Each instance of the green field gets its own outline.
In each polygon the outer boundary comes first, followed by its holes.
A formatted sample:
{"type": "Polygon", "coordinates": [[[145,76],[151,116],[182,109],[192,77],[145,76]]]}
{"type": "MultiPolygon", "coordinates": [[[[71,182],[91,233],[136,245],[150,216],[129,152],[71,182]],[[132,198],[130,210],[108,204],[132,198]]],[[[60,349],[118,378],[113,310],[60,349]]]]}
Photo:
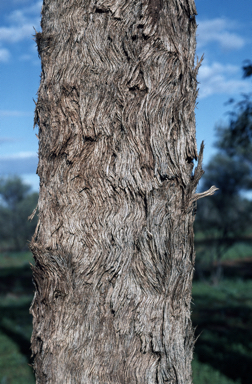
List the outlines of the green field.
{"type": "MultiPolygon", "coordinates": [[[[196,336],[200,335],[196,343],[193,365],[194,384],[250,384],[252,375],[252,279],[242,279],[238,276],[226,280],[224,272],[224,278],[216,287],[196,280],[193,285],[193,294],[192,315],[193,323],[196,328],[196,336]]],[[[30,345],[29,341],[32,327],[32,320],[29,309],[33,294],[30,265],[32,258],[30,252],[12,253],[0,253],[0,309],[1,313],[0,328],[0,384],[34,384],[35,382],[32,370],[30,366],[30,345]]],[[[236,263],[231,266],[236,270],[236,263]]],[[[252,264],[248,264],[250,269],[252,264]]]]}
{"type": "MultiPolygon", "coordinates": [[[[219,383],[231,383],[236,382],[244,384],[250,384],[252,371],[252,280],[243,281],[240,279],[224,280],[218,285],[214,287],[200,282],[195,282],[193,288],[193,304],[192,308],[193,312],[192,317],[194,325],[197,326],[196,335],[200,335],[195,347],[195,358],[198,362],[206,364],[216,371],[222,375],[218,380],[213,377],[212,381],[200,380],[195,376],[194,384],[219,383]]],[[[196,362],[197,372],[200,371],[198,363],[196,362]]]]}
{"type": "Polygon", "coordinates": [[[32,327],[32,318],[29,312],[29,308],[33,294],[33,286],[31,278],[31,269],[29,264],[32,260],[30,252],[10,253],[7,252],[0,254],[0,310],[1,314],[0,325],[0,384],[33,384],[35,381],[32,369],[28,364],[31,363],[30,358],[30,338],[32,327]]]}

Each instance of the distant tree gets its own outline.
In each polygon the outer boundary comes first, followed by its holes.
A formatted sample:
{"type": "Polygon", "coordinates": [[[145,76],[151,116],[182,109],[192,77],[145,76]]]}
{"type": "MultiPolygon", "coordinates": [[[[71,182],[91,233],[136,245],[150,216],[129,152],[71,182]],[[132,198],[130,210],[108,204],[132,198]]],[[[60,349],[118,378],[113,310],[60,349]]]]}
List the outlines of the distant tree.
{"type": "Polygon", "coordinates": [[[205,190],[214,183],[220,190],[210,199],[204,199],[198,202],[198,211],[195,226],[195,230],[204,234],[204,241],[198,243],[197,250],[197,254],[198,258],[197,265],[198,272],[202,270],[202,266],[210,265],[212,270],[211,276],[212,280],[217,281],[221,278],[222,271],[221,264],[221,259],[225,252],[236,242],[238,237],[242,237],[244,233],[251,225],[251,211],[252,203],[241,196],[241,191],[248,189],[251,183],[250,168],[248,164],[242,161],[237,160],[222,154],[217,154],[210,162],[206,168],[201,189],[205,190]]]}
{"type": "Polygon", "coordinates": [[[239,102],[234,105],[233,111],[229,113],[230,118],[228,123],[224,126],[217,126],[217,138],[216,147],[220,149],[224,153],[234,158],[247,162],[252,166],[252,101],[251,94],[246,94],[248,95],[243,95],[243,99],[239,102]]]}
{"type": "Polygon", "coordinates": [[[252,76],[252,62],[249,60],[245,60],[244,65],[242,68],[243,70],[243,76],[244,78],[252,76]]]}
{"type": "Polygon", "coordinates": [[[23,182],[21,178],[16,176],[9,178],[1,178],[0,181],[0,247],[2,247],[14,250],[19,250],[28,249],[28,240],[30,240],[35,229],[37,222],[36,217],[31,221],[28,220],[28,216],[32,213],[37,203],[38,197],[38,193],[35,192],[31,192],[31,187],[23,182]]]}
{"type": "MultiPolygon", "coordinates": [[[[251,167],[251,173],[252,171],[252,93],[244,94],[242,100],[236,103],[233,99],[228,102],[233,105],[233,110],[229,114],[229,120],[226,125],[217,127],[217,138],[216,147],[220,149],[224,153],[237,159],[239,159],[249,163],[251,167]]],[[[243,67],[244,77],[250,77],[252,74],[252,63],[248,60],[243,67]]]]}
{"type": "Polygon", "coordinates": [[[17,176],[6,178],[1,178],[0,181],[0,193],[1,199],[3,204],[7,205],[10,209],[15,209],[18,203],[22,201],[27,195],[31,191],[31,187],[23,182],[21,178],[17,176]]]}
{"type": "MultiPolygon", "coordinates": [[[[220,261],[222,256],[229,247],[233,245],[238,237],[243,235],[244,231],[251,225],[251,213],[252,207],[251,202],[242,197],[242,192],[247,191],[252,189],[252,101],[251,94],[244,94],[242,100],[237,103],[233,100],[228,101],[233,106],[233,110],[229,114],[229,121],[224,125],[218,126],[216,132],[217,139],[216,144],[219,152],[210,162],[206,168],[202,181],[201,190],[207,189],[213,182],[220,190],[210,199],[204,199],[198,203],[198,212],[195,224],[195,230],[203,232],[205,246],[203,246],[203,240],[197,252],[198,257],[197,266],[200,271],[200,263],[206,263],[207,260],[213,264],[213,260],[217,261],[217,266],[213,270],[212,277],[219,280],[221,273],[221,266],[220,261]]],[[[252,62],[246,61],[243,67],[243,77],[248,77],[252,75],[252,62]]]]}

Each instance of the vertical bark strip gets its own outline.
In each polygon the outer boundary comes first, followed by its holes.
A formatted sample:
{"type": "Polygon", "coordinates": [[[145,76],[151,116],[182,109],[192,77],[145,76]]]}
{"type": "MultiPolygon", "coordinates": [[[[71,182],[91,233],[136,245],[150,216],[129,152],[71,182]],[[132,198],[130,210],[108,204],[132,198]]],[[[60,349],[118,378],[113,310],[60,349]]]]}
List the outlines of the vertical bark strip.
{"type": "Polygon", "coordinates": [[[35,114],[35,122],[39,127],[39,158],[38,173],[40,178],[39,221],[31,246],[36,261],[33,273],[36,290],[31,309],[33,316],[32,347],[37,384],[164,384],[191,384],[191,363],[194,340],[190,316],[191,289],[194,264],[193,232],[195,189],[202,174],[201,163],[202,152],[198,167],[192,176],[193,160],[197,158],[194,111],[197,94],[197,76],[198,65],[194,68],[196,21],[195,0],[43,0],[41,33],[35,34],[42,65],[41,80],[35,114]]]}

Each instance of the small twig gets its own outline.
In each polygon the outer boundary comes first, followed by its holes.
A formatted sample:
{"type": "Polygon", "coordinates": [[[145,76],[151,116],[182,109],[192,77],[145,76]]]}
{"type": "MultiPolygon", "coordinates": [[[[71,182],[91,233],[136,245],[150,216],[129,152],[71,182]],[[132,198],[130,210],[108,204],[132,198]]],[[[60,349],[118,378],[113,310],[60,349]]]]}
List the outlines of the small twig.
{"type": "Polygon", "coordinates": [[[218,188],[214,186],[213,185],[210,189],[202,193],[198,193],[194,194],[192,198],[190,199],[189,204],[190,205],[195,201],[196,201],[201,198],[212,195],[218,190],[218,188]]]}
{"type": "Polygon", "coordinates": [[[34,217],[38,208],[38,204],[37,204],[31,215],[28,217],[28,220],[32,220],[34,217]]]}

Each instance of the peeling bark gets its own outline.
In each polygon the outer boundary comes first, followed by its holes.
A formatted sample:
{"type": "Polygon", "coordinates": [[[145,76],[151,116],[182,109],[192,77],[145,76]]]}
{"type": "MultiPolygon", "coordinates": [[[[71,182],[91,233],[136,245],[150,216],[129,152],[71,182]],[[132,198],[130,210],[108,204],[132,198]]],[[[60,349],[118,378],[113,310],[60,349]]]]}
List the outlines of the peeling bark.
{"type": "Polygon", "coordinates": [[[35,114],[35,122],[39,127],[39,163],[37,172],[40,178],[39,211],[39,222],[31,244],[31,248],[36,262],[33,271],[35,294],[31,309],[33,316],[32,348],[37,384],[127,384],[190,384],[194,339],[190,316],[191,289],[194,266],[193,228],[195,201],[200,197],[195,194],[197,184],[203,172],[201,168],[202,150],[198,167],[193,175],[193,160],[197,159],[194,110],[197,93],[197,73],[199,65],[194,66],[196,39],[195,5],[193,0],[43,0],[41,33],[35,34],[42,66],[41,80],[35,114]]]}

